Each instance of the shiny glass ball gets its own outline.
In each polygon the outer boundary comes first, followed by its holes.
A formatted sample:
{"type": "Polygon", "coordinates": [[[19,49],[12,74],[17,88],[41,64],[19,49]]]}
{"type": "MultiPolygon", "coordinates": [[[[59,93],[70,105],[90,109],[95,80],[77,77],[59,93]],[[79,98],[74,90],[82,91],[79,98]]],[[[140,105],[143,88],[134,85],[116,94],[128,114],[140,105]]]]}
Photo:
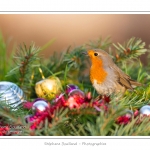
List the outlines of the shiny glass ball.
{"type": "Polygon", "coordinates": [[[146,115],[150,115],[150,106],[148,105],[144,105],[146,106],[141,107],[140,112],[140,114],[146,115]]]}
{"type": "Polygon", "coordinates": [[[40,81],[36,83],[35,87],[35,91],[38,97],[43,98],[48,100],[52,100],[53,99],[58,95],[60,94],[62,90],[62,86],[60,81],[59,78],[52,76],[49,77],[40,81]]]}
{"type": "Polygon", "coordinates": [[[71,91],[68,95],[68,96],[72,96],[72,97],[76,96],[84,99],[85,97],[85,93],[79,89],[75,89],[71,91]]]}
{"type": "Polygon", "coordinates": [[[47,110],[48,107],[49,109],[49,106],[47,102],[42,100],[43,101],[38,100],[40,101],[37,101],[33,104],[32,109],[36,114],[38,113],[42,113],[47,110]]]}
{"type": "Polygon", "coordinates": [[[20,104],[23,104],[21,103],[25,102],[25,95],[22,90],[21,88],[20,88],[15,84],[11,82],[6,81],[2,81],[1,83],[0,81],[0,101],[6,103],[4,104],[8,105],[14,109],[12,110],[16,110],[20,104]]]}
{"type": "Polygon", "coordinates": [[[72,84],[68,84],[66,87],[66,93],[69,94],[72,90],[77,89],[79,89],[78,86],[72,84]]]}

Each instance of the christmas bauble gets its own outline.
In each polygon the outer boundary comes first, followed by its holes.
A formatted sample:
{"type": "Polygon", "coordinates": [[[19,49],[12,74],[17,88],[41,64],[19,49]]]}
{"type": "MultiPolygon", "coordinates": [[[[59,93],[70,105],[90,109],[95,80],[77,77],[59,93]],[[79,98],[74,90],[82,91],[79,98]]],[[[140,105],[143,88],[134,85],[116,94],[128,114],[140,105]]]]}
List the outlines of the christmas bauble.
{"type": "Polygon", "coordinates": [[[140,114],[146,115],[150,115],[150,106],[148,105],[143,106],[140,110],[140,114]]]}
{"type": "Polygon", "coordinates": [[[72,84],[68,84],[66,87],[66,93],[69,94],[72,90],[77,89],[79,89],[78,86],[72,84]]]}
{"type": "Polygon", "coordinates": [[[46,100],[51,100],[57,96],[55,95],[59,95],[60,94],[62,90],[62,86],[60,81],[59,78],[52,76],[50,77],[49,77],[40,81],[36,83],[35,88],[36,93],[38,97],[48,99],[46,100]]]}
{"type": "Polygon", "coordinates": [[[19,105],[23,102],[25,101],[25,96],[22,90],[15,84],[11,82],[3,81],[1,82],[0,83],[0,101],[5,103],[13,108],[13,110],[16,110],[19,105]]]}
{"type": "Polygon", "coordinates": [[[74,96],[72,97],[76,96],[80,97],[84,99],[85,97],[85,93],[79,89],[75,89],[73,90],[67,95],[72,96],[74,96]]]}
{"type": "Polygon", "coordinates": [[[37,114],[43,113],[43,112],[47,110],[48,107],[49,109],[49,106],[47,102],[42,100],[38,100],[40,101],[35,101],[37,102],[33,103],[32,110],[37,114]]]}

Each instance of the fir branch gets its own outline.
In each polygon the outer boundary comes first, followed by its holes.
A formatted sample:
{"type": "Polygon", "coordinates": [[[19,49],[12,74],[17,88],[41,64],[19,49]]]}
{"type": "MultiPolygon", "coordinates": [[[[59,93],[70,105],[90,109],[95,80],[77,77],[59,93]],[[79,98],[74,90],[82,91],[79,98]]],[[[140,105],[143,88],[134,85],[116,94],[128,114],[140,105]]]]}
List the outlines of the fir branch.
{"type": "Polygon", "coordinates": [[[141,119],[141,123],[139,124],[137,123],[139,119],[140,118],[135,118],[135,119],[133,118],[131,122],[129,124],[125,125],[120,125],[122,126],[116,125],[115,124],[115,129],[113,130],[111,130],[111,134],[109,135],[114,136],[147,136],[145,135],[149,136],[150,134],[150,124],[149,117],[144,117],[146,118],[141,119]]]}
{"type": "Polygon", "coordinates": [[[81,47],[76,47],[72,50],[69,49],[64,56],[64,60],[63,60],[66,65],[67,65],[69,70],[68,73],[68,78],[69,80],[76,79],[75,82],[76,83],[81,83],[85,77],[83,76],[85,76],[84,72],[85,72],[89,63],[89,59],[87,59],[87,58],[84,54],[83,56],[83,52],[87,51],[86,50],[84,46],[79,46],[81,47]]]}
{"type": "Polygon", "coordinates": [[[67,78],[67,83],[72,82],[80,83],[79,82],[80,78],[82,78],[84,70],[86,69],[87,64],[87,60],[85,56],[81,53],[86,50],[85,49],[83,46],[82,46],[71,49],[71,47],[68,47],[66,50],[59,54],[55,52],[50,58],[48,63],[47,66],[43,66],[43,64],[41,67],[45,75],[48,76],[49,73],[54,74],[55,74],[59,73],[58,77],[63,80],[64,80],[64,74],[65,76],[66,74],[65,78],[67,78]],[[76,81],[72,81],[72,79],[76,79],[76,81]],[[67,71],[66,69],[67,67],[67,71]]]}
{"type": "Polygon", "coordinates": [[[49,74],[53,74],[52,75],[59,73],[57,72],[61,72],[60,76],[61,75],[63,75],[66,64],[63,63],[64,56],[66,52],[62,52],[60,53],[54,52],[52,56],[50,56],[49,60],[46,61],[47,65],[45,66],[41,64],[41,67],[45,75],[45,76],[49,76],[49,74]]]}
{"type": "Polygon", "coordinates": [[[145,47],[145,42],[142,42],[142,40],[134,37],[133,37],[131,38],[124,44],[123,45],[119,43],[115,44],[112,45],[116,48],[116,51],[117,49],[116,56],[114,58],[116,63],[121,62],[131,59],[136,58],[142,55],[143,53],[144,55],[147,50],[145,47]]]}
{"type": "Polygon", "coordinates": [[[34,43],[32,43],[28,49],[24,43],[23,47],[21,44],[17,50],[15,55],[14,56],[14,61],[16,65],[16,67],[9,71],[7,75],[8,76],[15,76],[19,79],[18,81],[18,85],[23,89],[26,94],[30,95],[29,90],[30,89],[32,85],[31,84],[33,79],[31,79],[32,74],[35,69],[36,68],[40,66],[40,61],[39,63],[40,57],[39,59],[38,55],[40,51],[40,48],[35,47],[34,43]]]}
{"type": "Polygon", "coordinates": [[[64,62],[68,62],[66,63],[69,64],[70,69],[71,68],[84,70],[86,66],[85,63],[85,57],[82,53],[86,50],[85,49],[82,45],[81,47],[77,47],[72,50],[71,52],[69,51],[68,50],[64,57],[64,62]]]}
{"type": "Polygon", "coordinates": [[[12,124],[13,126],[14,123],[19,124],[17,123],[21,123],[19,119],[13,114],[11,113],[13,112],[9,111],[9,109],[5,108],[2,110],[1,108],[0,112],[0,116],[6,117],[4,118],[6,119],[2,118],[5,120],[5,123],[7,119],[7,123],[12,124]]]}

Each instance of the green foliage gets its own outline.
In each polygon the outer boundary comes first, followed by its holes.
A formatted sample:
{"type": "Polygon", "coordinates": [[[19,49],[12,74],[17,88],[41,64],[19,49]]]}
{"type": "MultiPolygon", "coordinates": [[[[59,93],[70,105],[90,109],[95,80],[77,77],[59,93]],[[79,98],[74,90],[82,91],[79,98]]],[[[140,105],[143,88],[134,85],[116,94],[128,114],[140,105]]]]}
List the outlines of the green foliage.
{"type": "Polygon", "coordinates": [[[138,39],[134,37],[132,38],[131,38],[125,43],[123,45],[119,43],[115,44],[112,45],[116,48],[117,52],[115,60],[117,62],[122,62],[128,60],[130,60],[134,58],[138,58],[137,57],[142,55],[143,53],[144,55],[147,50],[145,47],[145,42],[141,42],[143,41],[140,39],[138,39]]]}
{"type": "Polygon", "coordinates": [[[32,74],[34,73],[35,69],[39,67],[40,65],[40,57],[39,59],[38,54],[40,50],[40,48],[34,47],[36,46],[32,43],[30,47],[28,49],[24,43],[24,45],[19,47],[14,56],[14,60],[16,67],[9,71],[7,75],[8,76],[12,77],[13,75],[16,78],[17,82],[17,83],[23,90],[28,96],[29,97],[31,93],[30,94],[32,84],[32,80],[33,80],[32,74]]]}
{"type": "Polygon", "coordinates": [[[64,60],[63,61],[68,63],[68,64],[71,70],[73,68],[76,69],[80,69],[78,70],[82,69],[81,70],[85,69],[86,66],[84,61],[83,61],[85,58],[85,56],[81,53],[85,51],[85,48],[81,46],[81,47],[74,48],[71,52],[69,48],[66,54],[65,53],[64,60]]]}
{"type": "Polygon", "coordinates": [[[27,136],[31,135],[44,136],[125,136],[150,135],[150,125],[149,118],[143,118],[141,122],[137,124],[139,118],[132,118],[132,121],[126,125],[120,125],[116,123],[116,119],[123,114],[126,109],[133,110],[140,109],[143,105],[150,104],[150,83],[149,68],[142,65],[142,64],[138,57],[146,52],[145,45],[140,39],[132,38],[128,40],[125,44],[112,44],[110,38],[103,39],[101,38],[95,41],[91,41],[78,47],[72,48],[70,47],[61,53],[55,53],[48,59],[42,59],[38,56],[41,50],[46,48],[52,44],[54,40],[51,40],[41,48],[37,48],[33,43],[28,49],[25,44],[20,46],[14,56],[15,63],[12,63],[12,59],[10,58],[11,66],[8,61],[6,51],[7,47],[1,35],[0,38],[0,52],[1,62],[0,71],[4,71],[0,75],[0,80],[6,79],[19,85],[24,91],[28,95],[28,99],[32,100],[36,97],[34,89],[34,86],[36,82],[41,80],[43,75],[47,77],[51,75],[58,76],[61,80],[64,86],[69,83],[76,84],[85,92],[91,91],[94,99],[97,95],[89,80],[89,59],[85,55],[81,54],[88,49],[96,48],[100,49],[109,50],[110,56],[111,54],[114,60],[121,68],[123,70],[133,78],[144,84],[142,87],[136,88],[134,92],[127,91],[124,97],[122,97],[117,102],[115,96],[112,96],[109,106],[109,110],[106,114],[104,111],[98,112],[93,108],[80,108],[79,110],[75,109],[61,109],[56,111],[50,122],[47,120],[36,130],[30,130],[30,124],[25,123],[25,116],[33,113],[31,110],[26,110],[23,108],[19,108],[16,112],[0,106],[0,123],[18,125],[18,124],[25,127],[19,135],[23,135],[27,136]],[[116,55],[114,55],[114,47],[116,51],[116,55]]]}
{"type": "MultiPolygon", "coordinates": [[[[89,109],[82,108],[78,111],[74,109],[75,110],[63,109],[57,110],[54,115],[51,122],[49,122],[46,119],[44,124],[42,123],[37,130],[31,130],[29,129],[30,125],[25,122],[24,118],[26,114],[30,113],[25,111],[19,115],[19,111],[24,111],[22,110],[15,111],[10,112],[9,110],[0,108],[0,115],[4,117],[6,122],[10,124],[24,126],[25,128],[20,130],[23,131],[19,134],[22,135],[27,136],[31,135],[38,136],[73,136],[140,136],[145,135],[149,136],[150,134],[150,124],[149,117],[132,118],[132,120],[129,124],[125,125],[120,125],[116,124],[116,120],[119,116],[124,114],[126,109],[129,109],[135,101],[138,106],[142,106],[144,104],[142,99],[137,96],[134,99],[132,94],[132,96],[127,95],[123,100],[117,102],[115,98],[116,97],[113,97],[110,105],[109,112],[107,112],[107,113],[102,110],[101,112],[97,113],[93,108],[89,109]],[[132,99],[129,98],[132,97],[132,99]],[[139,121],[140,118],[140,123],[139,121]]],[[[150,102],[150,100],[148,100],[145,104],[150,102]]]]}

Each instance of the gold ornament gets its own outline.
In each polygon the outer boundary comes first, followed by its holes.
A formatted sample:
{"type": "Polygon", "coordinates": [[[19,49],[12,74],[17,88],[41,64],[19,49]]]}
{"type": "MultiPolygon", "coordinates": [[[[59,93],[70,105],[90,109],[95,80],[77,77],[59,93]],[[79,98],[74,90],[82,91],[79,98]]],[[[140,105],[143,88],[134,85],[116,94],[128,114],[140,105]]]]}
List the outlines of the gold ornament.
{"type": "Polygon", "coordinates": [[[49,77],[40,81],[36,83],[35,88],[36,93],[38,97],[48,99],[46,100],[51,100],[55,98],[57,94],[58,95],[60,94],[62,90],[62,86],[60,81],[59,78],[52,76],[49,77]]]}

